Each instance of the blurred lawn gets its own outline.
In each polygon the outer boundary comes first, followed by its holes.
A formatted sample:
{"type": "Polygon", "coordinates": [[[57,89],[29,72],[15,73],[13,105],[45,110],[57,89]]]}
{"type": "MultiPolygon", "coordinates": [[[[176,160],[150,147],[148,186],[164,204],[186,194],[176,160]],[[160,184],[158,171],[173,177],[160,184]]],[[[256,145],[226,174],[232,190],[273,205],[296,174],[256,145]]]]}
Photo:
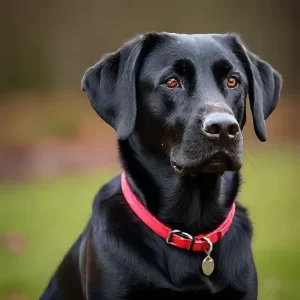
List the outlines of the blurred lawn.
{"type": "MultiPolygon", "coordinates": [[[[6,184],[0,186],[0,233],[7,232],[17,232],[23,234],[26,239],[26,248],[23,254],[17,255],[0,248],[0,300],[8,291],[23,292],[31,299],[37,299],[52,273],[63,256],[85,225],[91,212],[91,202],[99,187],[112,176],[113,172],[105,172],[101,174],[70,176],[35,182],[18,184],[6,184]]],[[[254,249],[259,276],[260,290],[260,299],[267,300],[292,300],[299,299],[300,291],[300,243],[299,234],[300,222],[299,213],[300,203],[299,182],[296,177],[297,169],[300,165],[300,155],[295,151],[277,151],[271,152],[245,155],[244,172],[244,180],[240,201],[247,205],[255,228],[254,249]]]]}

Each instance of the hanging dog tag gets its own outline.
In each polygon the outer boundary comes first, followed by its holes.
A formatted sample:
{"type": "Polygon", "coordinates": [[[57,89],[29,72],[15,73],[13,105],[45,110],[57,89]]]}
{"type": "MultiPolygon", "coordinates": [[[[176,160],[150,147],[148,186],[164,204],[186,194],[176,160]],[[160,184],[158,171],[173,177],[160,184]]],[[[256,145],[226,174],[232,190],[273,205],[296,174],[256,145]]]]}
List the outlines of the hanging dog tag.
{"type": "Polygon", "coordinates": [[[209,256],[208,256],[203,260],[202,265],[202,269],[203,273],[207,276],[209,276],[213,273],[214,269],[214,260],[209,256]]]}
{"type": "Polygon", "coordinates": [[[205,237],[202,238],[207,241],[209,245],[209,249],[206,251],[205,251],[207,255],[205,259],[203,260],[202,265],[202,269],[203,273],[207,276],[209,276],[213,273],[215,265],[213,260],[210,255],[213,249],[213,245],[209,238],[205,237]]]}

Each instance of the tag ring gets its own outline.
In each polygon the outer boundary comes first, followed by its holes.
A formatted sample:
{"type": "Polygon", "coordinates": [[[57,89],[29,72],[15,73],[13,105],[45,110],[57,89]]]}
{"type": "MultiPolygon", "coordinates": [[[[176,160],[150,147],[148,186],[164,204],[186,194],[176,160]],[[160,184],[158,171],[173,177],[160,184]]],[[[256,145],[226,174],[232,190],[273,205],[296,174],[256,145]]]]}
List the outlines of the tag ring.
{"type": "Polygon", "coordinates": [[[204,251],[206,252],[206,253],[209,257],[210,255],[213,250],[213,245],[211,241],[208,237],[202,237],[202,239],[206,241],[209,245],[209,249],[204,251]]]}

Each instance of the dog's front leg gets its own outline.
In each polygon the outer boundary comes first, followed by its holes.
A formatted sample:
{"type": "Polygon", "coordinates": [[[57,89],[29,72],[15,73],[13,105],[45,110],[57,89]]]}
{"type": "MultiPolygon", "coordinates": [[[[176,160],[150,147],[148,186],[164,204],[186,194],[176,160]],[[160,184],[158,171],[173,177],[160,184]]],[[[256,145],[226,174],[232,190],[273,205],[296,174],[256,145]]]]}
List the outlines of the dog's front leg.
{"type": "Polygon", "coordinates": [[[82,241],[80,237],[65,256],[58,268],[52,277],[49,283],[44,291],[42,295],[39,299],[42,300],[86,300],[82,287],[81,277],[79,265],[79,249],[81,245],[82,241]]]}
{"type": "Polygon", "coordinates": [[[249,279],[249,283],[247,292],[246,293],[241,299],[242,300],[257,300],[258,298],[258,283],[256,270],[255,269],[249,279]]]}

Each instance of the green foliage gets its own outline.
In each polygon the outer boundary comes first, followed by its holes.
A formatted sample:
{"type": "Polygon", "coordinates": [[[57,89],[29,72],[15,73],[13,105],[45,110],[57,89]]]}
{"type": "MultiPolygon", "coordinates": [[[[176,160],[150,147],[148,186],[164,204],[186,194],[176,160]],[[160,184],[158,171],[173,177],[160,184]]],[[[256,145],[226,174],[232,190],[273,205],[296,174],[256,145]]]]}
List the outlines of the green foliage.
{"type": "MultiPolygon", "coordinates": [[[[0,249],[0,299],[8,292],[22,292],[32,299],[37,299],[64,254],[84,227],[90,214],[92,200],[100,186],[111,177],[111,173],[104,172],[103,174],[83,175],[74,177],[70,176],[24,184],[8,184],[0,186],[0,232],[19,232],[26,238],[26,247],[24,252],[19,255],[0,249]]],[[[296,181],[296,169],[300,161],[300,156],[295,153],[277,152],[269,154],[254,154],[245,157],[244,172],[244,182],[239,200],[247,206],[255,229],[255,236],[253,246],[259,275],[260,293],[260,299],[267,300],[293,300],[298,298],[300,290],[300,274],[297,268],[300,264],[300,254],[298,250],[300,245],[297,231],[300,227],[299,208],[299,185],[296,181]]]]}

